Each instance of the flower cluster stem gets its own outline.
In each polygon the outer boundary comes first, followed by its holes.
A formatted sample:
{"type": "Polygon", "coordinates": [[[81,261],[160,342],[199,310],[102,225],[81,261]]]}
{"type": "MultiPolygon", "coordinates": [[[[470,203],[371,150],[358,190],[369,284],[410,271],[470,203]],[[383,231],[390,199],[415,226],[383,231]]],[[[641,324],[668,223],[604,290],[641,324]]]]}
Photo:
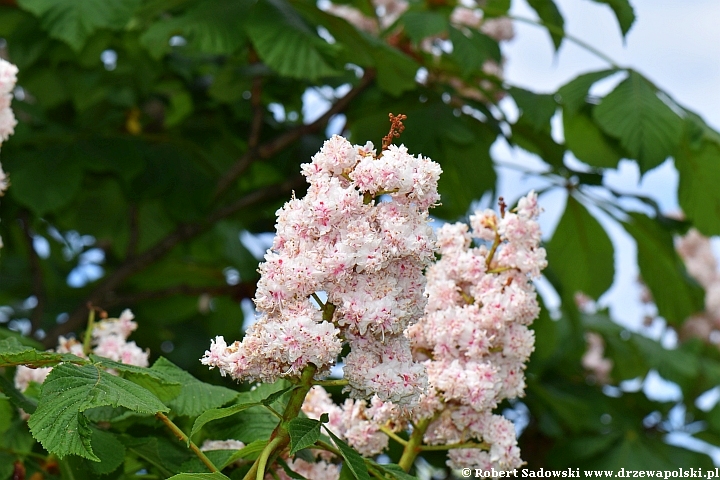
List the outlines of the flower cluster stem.
{"type": "Polygon", "coordinates": [[[193,452],[212,473],[219,472],[219,470],[205,454],[191,441],[189,439],[182,430],[169,419],[166,415],[161,412],[157,412],[155,416],[164,423],[181,442],[185,442],[193,452]]]}
{"type": "Polygon", "coordinates": [[[398,464],[405,472],[409,472],[417,457],[422,451],[422,443],[424,435],[432,419],[433,418],[426,418],[416,424],[409,439],[405,445],[403,452],[398,464]]]}
{"type": "Polygon", "coordinates": [[[290,437],[288,429],[289,422],[298,416],[306,396],[313,384],[313,378],[317,369],[314,365],[310,364],[303,369],[297,388],[292,390],[287,405],[280,422],[271,435],[268,443],[250,469],[243,478],[243,480],[263,480],[267,467],[272,464],[277,457],[290,443],[290,437]]]}
{"type": "Polygon", "coordinates": [[[95,309],[91,306],[89,310],[88,321],[83,341],[83,353],[88,356],[92,351],[91,341],[92,339],[92,334],[94,327],[95,313],[95,309]]]}

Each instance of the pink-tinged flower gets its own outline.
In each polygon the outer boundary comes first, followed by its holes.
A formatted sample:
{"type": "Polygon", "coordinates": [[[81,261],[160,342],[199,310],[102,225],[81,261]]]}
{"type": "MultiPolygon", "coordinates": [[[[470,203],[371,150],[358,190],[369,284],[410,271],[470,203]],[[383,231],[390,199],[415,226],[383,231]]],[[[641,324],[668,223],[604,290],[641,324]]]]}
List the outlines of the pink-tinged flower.
{"type": "Polygon", "coordinates": [[[441,168],[429,159],[410,155],[404,147],[391,146],[377,157],[372,143],[354,146],[341,136],[333,136],[302,170],[310,185],[304,198],[291,198],[277,213],[276,236],[259,269],[260,276],[254,301],[260,314],[260,320],[249,328],[243,340],[228,347],[223,338],[216,339],[201,362],[237,379],[273,381],[281,377],[297,377],[310,363],[317,368],[317,375],[324,375],[335,362],[345,340],[349,339],[351,349],[368,346],[363,352],[352,351],[345,361],[352,394],[410,403],[417,402],[425,384],[424,367],[414,361],[403,332],[421,317],[426,299],[423,270],[434,258],[435,246],[427,209],[438,201],[437,182],[441,168]],[[370,370],[359,372],[357,358],[373,357],[370,370]],[[396,349],[389,360],[383,356],[389,345],[396,349]],[[318,305],[314,302],[321,297],[327,298],[327,305],[318,305]],[[387,193],[390,201],[379,201],[387,193]]]}

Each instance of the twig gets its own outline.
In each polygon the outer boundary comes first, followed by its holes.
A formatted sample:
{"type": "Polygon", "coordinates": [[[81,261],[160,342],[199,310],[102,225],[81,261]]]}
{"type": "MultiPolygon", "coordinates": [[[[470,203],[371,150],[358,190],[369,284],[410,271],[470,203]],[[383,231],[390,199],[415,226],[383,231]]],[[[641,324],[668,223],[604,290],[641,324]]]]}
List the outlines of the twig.
{"type": "Polygon", "coordinates": [[[223,194],[242,173],[256,160],[268,159],[306,134],[317,132],[335,115],[344,111],[355,97],[371,84],[375,76],[374,70],[367,69],[357,85],[352,88],[347,94],[339,99],[320,117],[312,123],[296,127],[288,131],[272,140],[261,145],[256,148],[252,148],[233,164],[219,180],[215,193],[215,199],[223,194]]]}

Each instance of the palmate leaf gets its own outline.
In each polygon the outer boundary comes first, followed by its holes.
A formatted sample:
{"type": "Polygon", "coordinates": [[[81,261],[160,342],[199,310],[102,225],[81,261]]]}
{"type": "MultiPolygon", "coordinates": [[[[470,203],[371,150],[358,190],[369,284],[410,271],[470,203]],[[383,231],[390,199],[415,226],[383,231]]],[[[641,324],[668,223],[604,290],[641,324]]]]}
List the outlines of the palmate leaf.
{"type": "Polygon", "coordinates": [[[466,76],[482,72],[483,65],[489,60],[493,60],[499,62],[501,57],[499,45],[497,41],[478,31],[468,30],[464,32],[454,27],[449,27],[449,37],[453,45],[451,56],[459,66],[462,74],[466,76]]]}
{"type": "Polygon", "coordinates": [[[645,173],[659,165],[676,152],[682,132],[682,122],[679,116],[665,103],[659,98],[656,88],[637,72],[631,71],[626,79],[622,82],[594,108],[593,115],[599,126],[608,134],[619,139],[621,144],[638,162],[641,172],[645,173]]]}
{"type": "Polygon", "coordinates": [[[159,374],[165,379],[182,385],[179,395],[168,402],[171,410],[179,415],[190,416],[196,416],[211,409],[219,407],[233,400],[238,396],[238,392],[224,387],[204,383],[178,367],[168,360],[162,357],[155,362],[150,370],[159,374]]]}
{"type": "Polygon", "coordinates": [[[306,24],[303,18],[285,0],[259,0],[252,8],[247,28],[247,32],[260,58],[280,75],[293,78],[314,80],[326,76],[340,75],[343,71],[334,67],[330,60],[337,55],[339,47],[328,43],[306,24]]]}
{"type": "Polygon", "coordinates": [[[512,87],[509,92],[512,96],[521,113],[525,123],[531,126],[538,131],[550,131],[550,121],[558,107],[553,95],[549,94],[540,94],[516,87],[512,87]]]}
{"type": "Polygon", "coordinates": [[[189,438],[193,437],[198,432],[202,429],[203,426],[209,422],[237,414],[249,408],[259,405],[259,401],[258,403],[244,403],[222,408],[216,408],[205,411],[195,420],[189,438]]]}
{"type": "Polygon", "coordinates": [[[339,45],[343,46],[338,55],[344,62],[350,63],[363,67],[372,67],[376,69],[378,86],[384,91],[394,96],[399,95],[404,92],[416,88],[415,78],[419,65],[413,59],[373,36],[358,30],[346,20],[318,9],[315,2],[297,1],[292,4],[303,16],[312,22],[322,24],[337,41],[339,45]]]}
{"type": "Polygon", "coordinates": [[[643,280],[653,294],[653,298],[658,309],[658,314],[666,319],[669,323],[678,325],[691,315],[703,309],[703,291],[695,282],[691,280],[680,258],[675,250],[672,233],[663,228],[658,222],[640,213],[629,212],[630,219],[622,224],[637,242],[638,263],[643,280]]]}
{"type": "Polygon", "coordinates": [[[594,167],[607,168],[617,168],[619,161],[625,156],[617,140],[604,133],[584,110],[573,114],[568,111],[563,111],[563,128],[566,146],[578,159],[594,167]]]}
{"type": "Polygon", "coordinates": [[[678,199],[680,206],[687,217],[700,232],[707,236],[720,235],[720,180],[720,144],[711,140],[702,139],[697,145],[685,138],[676,157],[676,167],[679,173],[678,199]]]}
{"type": "Polygon", "coordinates": [[[128,22],[141,0],[85,0],[81,1],[71,0],[18,0],[18,5],[39,17],[43,28],[48,31],[51,37],[64,41],[76,51],[81,51],[88,37],[99,29],[122,29],[128,22]]]}
{"type": "Polygon", "coordinates": [[[353,478],[359,480],[370,480],[370,476],[363,457],[326,427],[325,429],[338,448],[344,460],[343,466],[343,470],[348,470],[353,475],[349,478],[353,478]]]}
{"type": "Polygon", "coordinates": [[[178,15],[163,19],[152,24],[140,38],[141,42],[153,57],[158,58],[170,51],[169,39],[174,35],[180,35],[188,41],[189,45],[204,53],[213,54],[230,54],[239,48],[247,42],[244,26],[252,2],[245,0],[205,0],[197,2],[186,11],[178,15]]]}
{"type": "Polygon", "coordinates": [[[564,20],[560,12],[555,4],[552,0],[528,0],[528,4],[534,9],[543,23],[546,27],[550,35],[556,50],[558,50],[564,37],[564,20]]]}
{"type": "Polygon", "coordinates": [[[90,441],[92,430],[82,412],[93,407],[106,406],[123,406],[135,412],[153,414],[159,412],[166,412],[170,410],[148,391],[127,380],[111,375],[95,365],[76,366],[69,364],[61,364],[54,368],[43,384],[42,395],[36,411],[29,420],[30,430],[34,437],[50,452],[61,458],[69,454],[73,454],[96,461],[100,459],[93,453],[90,441]]]}
{"type": "Polygon", "coordinates": [[[288,428],[288,432],[290,436],[290,440],[291,448],[289,454],[293,455],[298,451],[314,444],[320,437],[320,429],[322,425],[321,421],[305,418],[295,418],[289,422],[288,428]]]}
{"type": "Polygon", "coordinates": [[[580,291],[596,299],[610,287],[614,279],[613,246],[605,230],[586,208],[573,197],[569,195],[565,211],[552,238],[546,246],[549,267],[557,276],[562,284],[564,298],[570,298],[575,292],[580,291]]]}
{"type": "Polygon", "coordinates": [[[592,0],[598,3],[607,4],[614,12],[621,29],[623,36],[627,35],[628,32],[632,26],[636,18],[633,8],[628,0],[592,0]]]}
{"type": "Polygon", "coordinates": [[[593,84],[607,77],[612,74],[617,73],[617,69],[608,69],[600,71],[590,72],[580,75],[558,89],[557,94],[560,98],[564,111],[573,114],[585,104],[588,93],[593,84]]]}
{"type": "Polygon", "coordinates": [[[15,337],[10,337],[0,341],[0,366],[9,366],[26,365],[36,367],[43,367],[52,366],[62,362],[72,362],[85,363],[87,361],[73,354],[65,353],[59,353],[43,351],[38,351],[32,347],[21,344],[15,337]]]}

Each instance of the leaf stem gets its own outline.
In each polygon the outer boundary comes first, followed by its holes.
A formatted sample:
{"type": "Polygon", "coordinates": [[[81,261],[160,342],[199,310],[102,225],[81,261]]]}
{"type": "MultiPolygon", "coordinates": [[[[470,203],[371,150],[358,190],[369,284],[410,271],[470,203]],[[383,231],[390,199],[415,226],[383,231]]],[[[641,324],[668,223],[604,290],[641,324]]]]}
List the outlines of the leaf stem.
{"type": "Polygon", "coordinates": [[[92,338],[92,334],[94,327],[95,314],[95,310],[93,306],[90,306],[89,310],[87,327],[85,333],[83,343],[83,353],[88,357],[92,351],[91,342],[92,338]]]}
{"type": "Polygon", "coordinates": [[[409,439],[405,445],[403,452],[398,464],[405,472],[409,472],[417,457],[422,450],[422,442],[424,434],[430,423],[433,418],[426,418],[419,421],[415,427],[409,439]]]}
{"type": "Polygon", "coordinates": [[[465,443],[460,443],[441,445],[429,445],[419,446],[420,450],[425,451],[441,451],[453,449],[461,449],[459,448],[467,449],[474,448],[478,449],[489,450],[489,445],[484,442],[477,443],[473,442],[463,442],[465,443]]]}
{"type": "MultiPolygon", "coordinates": [[[[295,388],[291,390],[290,397],[280,422],[271,434],[269,442],[263,450],[261,454],[243,478],[243,480],[262,480],[266,469],[274,460],[290,443],[290,437],[288,429],[288,425],[290,421],[298,416],[305,398],[308,392],[314,383],[313,378],[317,369],[316,365],[310,364],[303,369],[300,378],[295,388]]],[[[326,305],[332,306],[334,311],[332,304],[328,303],[326,305]]]]}
{"type": "Polygon", "coordinates": [[[408,442],[408,441],[404,439],[399,436],[388,427],[387,426],[383,426],[379,428],[381,431],[394,440],[398,443],[404,446],[407,446],[408,442]]]}
{"type": "Polygon", "coordinates": [[[268,463],[268,459],[273,452],[283,443],[283,437],[278,436],[271,440],[263,450],[259,458],[257,463],[256,480],[263,480],[266,468],[268,463]]]}
{"type": "Polygon", "coordinates": [[[219,472],[219,469],[210,460],[187,436],[187,435],[164,414],[162,412],[158,412],[154,415],[165,424],[180,441],[186,443],[193,452],[208,468],[213,473],[219,472]]]}
{"type": "Polygon", "coordinates": [[[319,380],[313,381],[313,385],[318,385],[323,387],[327,387],[342,386],[348,385],[348,380],[344,379],[334,379],[332,380],[319,380]]]}

